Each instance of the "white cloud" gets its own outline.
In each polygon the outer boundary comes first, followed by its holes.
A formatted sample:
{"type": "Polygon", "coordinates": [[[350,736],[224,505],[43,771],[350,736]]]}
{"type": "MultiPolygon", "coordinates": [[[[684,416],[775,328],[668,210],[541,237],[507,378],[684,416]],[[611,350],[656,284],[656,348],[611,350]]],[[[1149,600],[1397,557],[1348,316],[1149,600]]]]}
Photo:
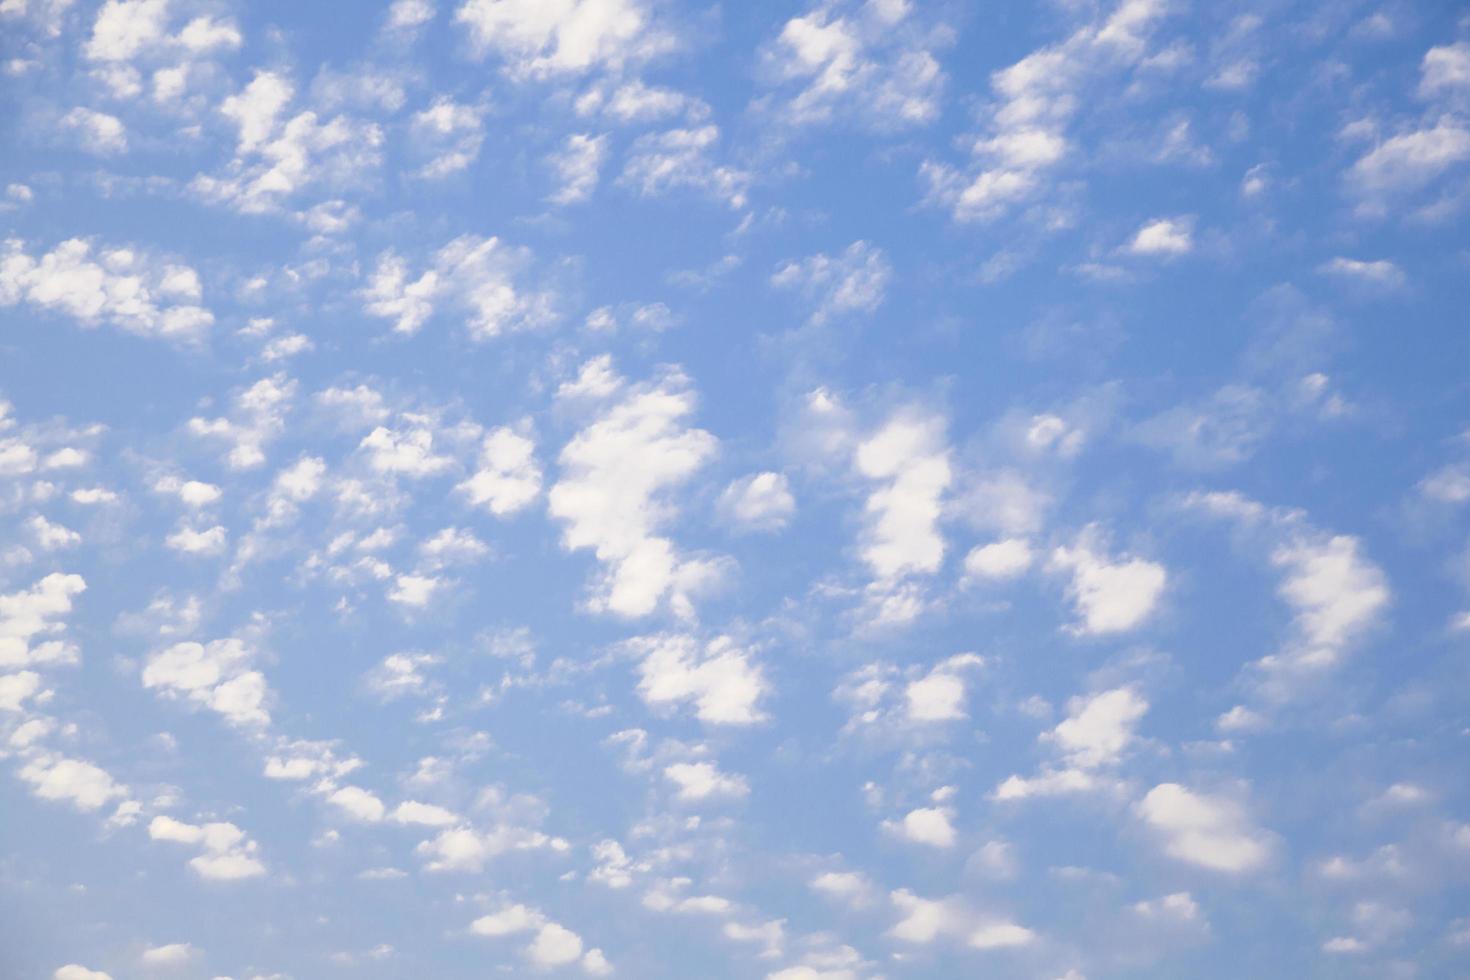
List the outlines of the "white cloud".
{"type": "Polygon", "coordinates": [[[1017,577],[1029,569],[1034,560],[1034,553],[1028,541],[1023,538],[1008,538],[974,548],[965,557],[964,565],[967,579],[1003,580],[1017,577]]]}
{"type": "Polygon", "coordinates": [[[524,948],[523,953],[533,966],[539,969],[548,969],[581,961],[585,971],[593,975],[604,975],[610,971],[610,967],[601,951],[596,949],[584,953],[584,941],[571,930],[549,919],[540,911],[521,904],[510,904],[498,911],[475,920],[470,924],[470,931],[477,935],[496,938],[530,932],[534,933],[530,944],[524,948]]]}
{"type": "Polygon", "coordinates": [[[227,206],[243,214],[277,213],[308,189],[319,188],[326,192],[360,186],[379,165],[384,137],[381,127],[341,114],[325,120],[310,109],[291,114],[286,111],[296,94],[292,81],[275,72],[260,71],[244,89],[220,102],[220,113],[235,122],[239,132],[236,155],[217,175],[199,174],[188,184],[191,191],[205,201],[227,206]]]}
{"type": "Polygon", "coordinates": [[[327,797],[327,801],[338,808],[353,820],[366,823],[376,823],[383,819],[386,809],[381,800],[374,794],[358,786],[346,786],[338,789],[327,797]]]}
{"type": "Polygon", "coordinates": [[[507,852],[549,848],[555,851],[565,851],[568,846],[565,841],[550,837],[540,832],[503,822],[484,831],[465,826],[457,826],[444,829],[435,838],[417,844],[415,851],[424,861],[426,870],[432,872],[466,872],[477,873],[483,869],[486,863],[507,852]]]}
{"type": "Polygon", "coordinates": [[[370,690],[385,700],[391,700],[402,696],[422,694],[430,686],[423,669],[442,663],[442,658],[431,654],[412,654],[398,653],[387,656],[367,677],[367,684],[370,690]]]}
{"type": "Polygon", "coordinates": [[[972,948],[984,950],[1024,946],[1033,943],[1038,937],[1033,931],[1004,918],[979,914],[966,908],[958,898],[925,899],[904,888],[890,893],[890,900],[903,917],[887,932],[891,936],[907,943],[928,944],[943,938],[961,941],[972,948]]]}
{"type": "Polygon", "coordinates": [[[740,530],[762,532],[775,531],[784,528],[795,511],[795,500],[791,492],[789,481],[784,474],[767,471],[755,474],[732,481],[720,495],[719,510],[740,530]]]}
{"type": "Polygon", "coordinates": [[[593,136],[586,134],[574,134],[567,137],[560,151],[548,160],[560,187],[549,198],[551,203],[563,206],[585,202],[592,196],[599,179],[599,172],[607,151],[607,136],[593,136]]]}
{"type": "Polygon", "coordinates": [[[1121,687],[1071,699],[1068,703],[1068,717],[1039,737],[1039,741],[1052,746],[1060,757],[1060,765],[1047,765],[1034,777],[1010,776],[997,786],[992,795],[997,801],[1017,801],[1031,798],[1088,793],[1106,789],[1118,790],[1119,786],[1112,778],[1097,772],[1116,765],[1135,740],[1134,730],[1150,705],[1133,688],[1121,687]]]}
{"type": "Polygon", "coordinates": [[[646,85],[641,79],[631,79],[614,87],[607,85],[594,85],[576,99],[575,108],[580,116],[600,115],[622,124],[663,120],[682,115],[690,122],[700,121],[710,114],[709,106],[701,100],[672,89],[646,85]]]}
{"type": "Polygon", "coordinates": [[[1134,255],[1169,256],[1186,254],[1193,250],[1192,218],[1159,218],[1145,224],[1134,234],[1126,249],[1134,255]]]}
{"type": "Polygon", "coordinates": [[[1348,172],[1349,185],[1367,198],[1376,199],[1420,189],[1454,166],[1470,158],[1470,133],[1452,118],[1442,119],[1432,127],[1404,133],[1381,142],[1356,162],[1348,172]]]}
{"type": "Polygon", "coordinates": [[[963,670],[984,666],[983,659],[972,654],[961,654],[940,662],[925,675],[909,682],[903,691],[907,718],[912,722],[929,723],[960,720],[967,717],[966,704],[967,686],[962,674],[963,670]]]}
{"type": "Polygon", "coordinates": [[[441,530],[420,544],[419,549],[423,566],[427,569],[438,569],[455,564],[473,564],[481,560],[490,553],[490,548],[482,541],[467,529],[450,527],[441,530]]]}
{"type": "Polygon", "coordinates": [[[694,190],[710,196],[734,209],[744,208],[751,177],[749,173],[731,166],[715,164],[709,157],[720,136],[718,126],[710,124],[693,128],[681,128],[640,136],[629,150],[619,182],[632,187],[645,197],[660,197],[677,190],[694,190]]]}
{"type": "Polygon", "coordinates": [[[243,641],[231,638],[203,644],[190,641],[177,644],[149,655],[142,674],[143,687],[158,690],[169,696],[183,698],[216,711],[234,725],[257,726],[269,723],[269,715],[265,706],[269,693],[264,677],[260,672],[246,669],[253,655],[243,641]]]}
{"type": "Polygon", "coordinates": [[[968,945],[973,948],[982,950],[1012,948],[1030,945],[1038,937],[1032,930],[1011,922],[988,922],[979,925],[968,936],[968,945]]]}
{"type": "Polygon", "coordinates": [[[23,702],[35,696],[40,688],[40,676],[32,671],[24,671],[13,674],[0,674],[0,711],[17,712],[21,710],[23,702]]]}
{"type": "Polygon", "coordinates": [[[75,964],[69,964],[56,969],[52,975],[52,980],[113,980],[110,974],[102,971],[97,971],[75,964]]]}
{"type": "Polygon", "coordinates": [[[1427,51],[1421,63],[1421,79],[1419,90],[1421,97],[1432,98],[1447,92],[1470,90],[1470,43],[1462,41],[1454,44],[1434,47],[1427,51]]]}
{"type": "Polygon", "coordinates": [[[201,825],[192,825],[161,814],[151,821],[148,830],[151,839],[197,846],[202,853],[190,860],[189,865],[194,872],[206,880],[231,881],[261,876],[266,873],[265,867],[257,858],[258,845],[234,824],[226,822],[214,822],[201,825]]]}
{"type": "Polygon", "coordinates": [[[395,31],[410,31],[432,20],[436,12],[434,5],[426,0],[394,0],[389,9],[386,27],[395,31]]]}
{"type": "Polygon", "coordinates": [[[38,547],[45,551],[50,551],[71,548],[81,543],[82,539],[80,534],[62,525],[51,522],[43,516],[38,514],[27,520],[26,525],[38,547]]]}
{"type": "Polygon", "coordinates": [[[1337,257],[1317,267],[1319,272],[1384,288],[1395,288],[1401,286],[1407,281],[1401,268],[1392,261],[1384,260],[1367,261],[1341,257],[1337,257]]]}
{"type": "Polygon", "coordinates": [[[701,649],[695,638],[685,635],[665,635],[631,640],[631,648],[643,654],[639,669],[639,695],[651,706],[692,702],[700,721],[718,725],[749,725],[765,718],[759,707],[759,701],[768,689],[762,670],[729,637],[715,637],[701,649]]]}
{"type": "Polygon", "coordinates": [[[61,125],[76,135],[80,147],[87,152],[104,156],[125,152],[128,147],[126,127],[116,116],[82,107],[78,107],[71,110],[62,117],[61,125]]]}
{"type": "Polygon", "coordinates": [[[143,336],[179,340],[196,340],[213,321],[213,314],[192,302],[198,295],[184,295],[175,287],[181,267],[160,261],[132,247],[105,248],[95,252],[92,241],[70,238],[36,259],[26,252],[23,242],[10,238],[0,250],[0,306],[10,306],[23,301],[42,309],[64,313],[88,327],[103,323],[143,336]]]}
{"type": "Polygon", "coordinates": [[[400,574],[395,577],[393,586],[387,595],[389,600],[402,605],[419,608],[426,607],[444,582],[434,576],[415,574],[400,574]]]}
{"type": "Polygon", "coordinates": [[[499,238],[462,235],[435,252],[430,267],[411,282],[407,262],[391,251],[380,254],[376,269],[362,294],[368,314],[393,320],[395,332],[414,335],[443,304],[468,316],[467,329],[474,340],[486,340],[505,333],[533,329],[553,322],[556,318],[554,295],[546,290],[528,290],[520,284],[532,262],[530,250],[506,245],[499,238]]]}
{"type": "Polygon", "coordinates": [[[1133,729],[1148,709],[1148,703],[1131,688],[1124,687],[1105,691],[1090,696],[1073,698],[1068,703],[1069,716],[1044,737],[1056,745],[1070,765],[1085,769],[1114,764],[1134,739],[1133,729]]]}
{"type": "Polygon", "coordinates": [[[1419,483],[1419,489],[1424,496],[1443,503],[1458,504],[1470,501],[1470,468],[1457,465],[1444,467],[1431,474],[1419,483]]]}
{"type": "Polygon", "coordinates": [[[31,786],[32,792],[41,799],[67,802],[80,810],[93,811],[116,799],[126,799],[129,790],[116,782],[108,772],[85,761],[52,754],[43,754],[30,759],[19,772],[20,778],[31,786]]]}
{"type": "Polygon", "coordinates": [[[259,380],[244,391],[238,391],[233,398],[233,410],[230,416],[211,419],[195,417],[188,421],[188,432],[199,437],[218,438],[232,444],[225,461],[231,469],[244,470],[261,466],[265,461],[265,446],[282,432],[296,389],[296,382],[281,374],[259,380]]]}
{"type": "Polygon", "coordinates": [[[483,54],[492,51],[505,61],[508,72],[518,76],[546,76],[584,73],[597,68],[616,69],[670,49],[674,39],[655,24],[650,10],[643,0],[467,0],[455,13],[455,20],[466,27],[473,45],[483,54]]]}
{"type": "Polygon", "coordinates": [[[892,274],[891,266],[882,249],[860,240],[854,242],[835,259],[821,252],[801,260],[787,262],[776,271],[771,281],[775,287],[799,289],[814,305],[811,323],[822,323],[832,318],[852,313],[872,313],[883,302],[886,288],[892,274]]]}
{"type": "Polygon", "coordinates": [[[215,555],[224,551],[227,541],[227,530],[222,526],[216,525],[202,530],[188,527],[181,527],[165,539],[165,543],[170,549],[187,554],[215,555]]]}
{"type": "Polygon", "coordinates": [[[430,427],[422,426],[398,431],[379,425],[361,441],[359,448],[365,452],[370,466],[379,473],[405,476],[411,479],[419,479],[439,474],[454,467],[455,461],[451,457],[435,454],[433,450],[434,432],[430,427]]]}
{"type": "Polygon", "coordinates": [[[1096,94],[1113,76],[1128,73],[1146,61],[1148,35],[1167,7],[1156,0],[1127,0],[1116,5],[1106,20],[1079,28],[1062,43],[1035,50],[1020,61],[990,76],[994,98],[984,107],[985,131],[972,140],[970,165],[960,168],[926,159],[919,170],[930,201],[948,209],[956,221],[991,221],[1043,194],[1051,185],[1051,174],[1069,157],[1072,148],[1066,132],[1083,107],[1095,104],[1096,94]]]}
{"type": "Polygon", "coordinates": [[[873,886],[866,876],[859,872],[824,872],[817,875],[809,882],[809,886],[815,891],[855,906],[867,904],[873,894],[873,886]]]}
{"type": "Polygon", "coordinates": [[[1069,592],[1081,620],[1070,628],[1076,633],[1095,636],[1129,631],[1141,625],[1153,611],[1164,591],[1168,575],[1162,565],[1126,555],[1114,559],[1098,552],[1099,544],[1097,532],[1090,526],[1080,534],[1072,547],[1058,547],[1052,553],[1050,568],[1071,573],[1069,592]]]}
{"type": "Polygon", "coordinates": [[[1092,792],[1100,788],[1102,784],[1094,775],[1080,769],[1058,769],[1043,771],[1035,777],[1010,776],[997,786],[992,796],[999,801],[1021,800],[1035,797],[1044,797],[1092,792]]]}
{"type": "Polygon", "coordinates": [[[165,36],[168,0],[108,0],[99,10],[93,25],[92,35],[84,49],[87,58],[96,61],[127,61],[165,36]]]}
{"type": "Polygon", "coordinates": [[[46,637],[64,632],[66,626],[60,619],[72,611],[74,598],[86,590],[86,584],[82,576],[52,572],[27,589],[0,596],[0,668],[22,667],[39,664],[75,662],[77,655],[75,648],[61,639],[44,639],[33,646],[31,641],[38,636],[46,637]]]}
{"type": "Polygon", "coordinates": [[[484,508],[496,516],[506,516],[517,512],[532,503],[540,493],[543,475],[534,455],[535,445],[532,440],[508,427],[499,427],[488,433],[483,441],[478,470],[456,488],[475,506],[484,508]]]}
{"type": "Polygon", "coordinates": [[[414,114],[410,123],[415,152],[430,157],[416,173],[426,179],[440,179],[466,170],[477,158],[484,139],[484,107],[458,103],[446,97],[439,97],[430,107],[414,114]]]}
{"type": "Polygon", "coordinates": [[[910,842],[943,849],[954,846],[957,834],[951,821],[953,810],[943,807],[925,807],[911,810],[899,821],[883,823],[885,830],[910,842]]]}
{"type": "Polygon", "coordinates": [[[1391,594],[1384,572],[1361,554],[1359,539],[1350,536],[1338,535],[1298,540],[1275,549],[1271,557],[1272,563],[1287,572],[1277,592],[1296,611],[1295,624],[1299,636],[1297,646],[1283,655],[1264,658],[1260,664],[1269,670],[1301,668],[1316,669],[1335,665],[1345,649],[1373,627],[1390,602],[1391,594]]]}
{"type": "Polygon", "coordinates": [[[942,495],[951,482],[951,469],[942,418],[900,411],[883,428],[856,447],[855,464],[860,475],[885,484],[869,496],[865,509],[871,518],[861,554],[876,576],[887,581],[911,574],[935,573],[940,568],[946,547],[939,528],[942,495]]]}
{"type": "Polygon", "coordinates": [[[1229,873],[1249,872],[1262,866],[1271,854],[1268,838],[1251,823],[1243,808],[1233,800],[1200,794],[1172,782],[1155,786],[1136,807],[1139,815],[1160,838],[1166,853],[1179,860],[1212,870],[1229,873]]]}
{"type": "Polygon", "coordinates": [[[173,943],[145,949],[139,958],[147,966],[171,967],[180,966],[189,962],[197,951],[190,943],[173,943]]]}
{"type": "Polygon", "coordinates": [[[592,598],[591,607],[629,617],[651,614],[664,597],[672,593],[676,606],[688,607],[689,578],[708,566],[680,558],[672,542],[657,533],[674,513],[667,492],[687,481],[716,451],[718,442],[710,433],[683,424],[695,408],[695,398],[684,375],[672,371],[652,383],[633,386],[567,443],[560,453],[561,477],[548,493],[548,509],[551,516],[564,522],[563,545],[570,550],[592,548],[608,570],[592,598]]]}
{"type": "Polygon", "coordinates": [[[722,772],[714,764],[706,762],[692,763],[674,763],[664,768],[664,777],[677,787],[677,796],[680,801],[695,802],[713,798],[738,798],[747,795],[749,786],[743,777],[722,772]]]}
{"type": "Polygon", "coordinates": [[[398,824],[438,827],[452,826],[459,822],[458,815],[440,806],[414,801],[406,801],[401,803],[389,814],[388,818],[398,824]]]}
{"type": "Polygon", "coordinates": [[[814,4],[810,13],[787,20],[775,40],[765,46],[761,56],[767,74],[780,90],[762,103],[773,101],[778,116],[795,125],[857,122],[880,131],[927,124],[938,118],[945,79],[934,52],[953,38],[947,27],[927,27],[910,15],[915,8],[903,0],[862,3],[825,2],[814,4]]]}

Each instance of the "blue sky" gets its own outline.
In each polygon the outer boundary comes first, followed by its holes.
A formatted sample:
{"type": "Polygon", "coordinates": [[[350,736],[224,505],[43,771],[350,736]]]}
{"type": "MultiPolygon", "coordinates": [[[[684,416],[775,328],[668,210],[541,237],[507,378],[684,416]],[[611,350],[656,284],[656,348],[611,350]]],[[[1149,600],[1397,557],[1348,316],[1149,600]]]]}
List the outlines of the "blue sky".
{"type": "Polygon", "coordinates": [[[354,6],[190,0],[0,0],[0,935],[0,974],[20,980],[552,976],[767,978],[1449,977],[1470,971],[1470,353],[1465,316],[1470,267],[1470,18],[1453,3],[1268,2],[678,4],[661,0],[407,0],[354,6]]]}

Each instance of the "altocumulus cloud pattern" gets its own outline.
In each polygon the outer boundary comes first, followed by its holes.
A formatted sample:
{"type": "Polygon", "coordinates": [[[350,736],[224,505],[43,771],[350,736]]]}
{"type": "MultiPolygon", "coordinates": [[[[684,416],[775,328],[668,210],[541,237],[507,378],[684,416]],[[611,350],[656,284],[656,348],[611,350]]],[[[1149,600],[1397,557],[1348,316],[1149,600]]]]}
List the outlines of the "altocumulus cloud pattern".
{"type": "Polygon", "coordinates": [[[486,977],[765,978],[769,980],[1450,977],[1470,976],[1470,241],[1470,13],[1430,0],[1053,0],[984,4],[947,0],[398,0],[339,4],[186,0],[0,0],[0,977],[17,980],[481,980],[486,977]]]}

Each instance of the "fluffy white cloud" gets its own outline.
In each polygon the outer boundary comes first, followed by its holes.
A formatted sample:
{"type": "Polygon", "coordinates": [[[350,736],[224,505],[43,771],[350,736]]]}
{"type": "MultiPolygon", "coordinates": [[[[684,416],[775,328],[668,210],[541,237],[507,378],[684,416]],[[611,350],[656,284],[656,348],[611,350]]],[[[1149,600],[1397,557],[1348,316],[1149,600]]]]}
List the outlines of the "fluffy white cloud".
{"type": "Polygon", "coordinates": [[[1136,807],[1139,815],[1159,837],[1167,854],[1179,860],[1212,870],[1230,873],[1249,872],[1262,866],[1270,856],[1269,838],[1252,824],[1240,804],[1226,798],[1199,794],[1172,782],[1155,786],[1136,807]]]}
{"type": "Polygon", "coordinates": [[[855,464],[860,475],[884,484],[870,495],[865,505],[870,521],[861,555],[878,578],[889,580],[916,573],[932,573],[940,569],[946,545],[938,527],[942,497],[952,477],[943,419],[911,412],[899,412],[880,430],[857,446],[855,464]]]}
{"type": "Polygon", "coordinates": [[[816,3],[808,14],[791,18],[762,52],[763,67],[778,91],[761,103],[771,103],[781,118],[795,125],[831,123],[860,124],[879,130],[897,129],[926,124],[938,117],[945,79],[934,52],[951,40],[951,33],[943,26],[930,27],[920,24],[913,5],[906,2],[829,2],[816,3]]]}
{"type": "Polygon", "coordinates": [[[1337,257],[1319,266],[1319,272],[1380,287],[1391,288],[1402,286],[1406,281],[1405,275],[1400,267],[1392,261],[1384,260],[1360,260],[1343,257],[1337,257]]]}
{"type": "Polygon", "coordinates": [[[948,209],[956,221],[992,221],[1044,193],[1051,185],[1052,175],[1072,152],[1067,131],[1093,92],[1119,74],[1127,74],[1147,60],[1149,35],[1167,8],[1160,0],[1130,0],[1117,4],[1105,20],[1083,26],[1059,44],[1038,49],[1016,63],[991,75],[992,100],[982,111],[986,129],[970,142],[971,163],[961,168],[927,159],[919,169],[931,202],[948,209]]]}
{"type": "Polygon", "coordinates": [[[1127,245],[1127,250],[1136,255],[1159,256],[1169,256],[1186,254],[1193,250],[1192,220],[1188,218],[1158,218],[1141,226],[1127,245]]]}
{"type": "Polygon", "coordinates": [[[327,797],[327,801],[338,808],[353,820],[366,823],[376,823],[383,819],[386,809],[381,800],[374,794],[358,786],[346,786],[338,789],[327,797]]]}
{"type": "Polygon", "coordinates": [[[466,170],[477,159],[484,137],[484,107],[453,102],[450,98],[440,97],[430,107],[414,114],[410,126],[414,137],[415,151],[429,158],[418,171],[418,175],[430,180],[443,178],[466,170]]]}
{"type": "Polygon", "coordinates": [[[475,47],[482,53],[495,52],[513,75],[542,76],[583,73],[596,68],[615,69],[671,48],[673,37],[658,27],[644,0],[467,0],[455,13],[455,21],[465,26],[475,47]]]}
{"type": "Polygon", "coordinates": [[[115,781],[109,773],[86,761],[50,754],[43,754],[31,759],[19,772],[20,778],[31,786],[32,792],[41,799],[66,802],[81,810],[93,811],[116,799],[125,799],[128,795],[127,789],[115,781]]]}
{"type": "Polygon", "coordinates": [[[967,685],[963,675],[966,670],[984,666],[984,659],[972,654],[960,654],[939,663],[925,675],[910,681],[904,689],[905,713],[910,721],[928,723],[960,720],[967,717],[966,705],[967,685]]]}
{"type": "Polygon", "coordinates": [[[584,971],[593,975],[605,975],[611,969],[600,949],[594,949],[584,953],[584,941],[573,931],[549,919],[540,911],[521,904],[510,904],[498,911],[474,920],[470,926],[470,931],[477,935],[496,938],[530,932],[534,934],[530,943],[522,952],[533,966],[540,969],[548,969],[581,961],[584,971]]]}
{"type": "Polygon", "coordinates": [[[600,169],[607,152],[607,136],[592,136],[588,134],[573,134],[567,138],[560,150],[548,160],[560,187],[549,197],[551,203],[564,206],[584,202],[590,198],[598,183],[600,169]]]}
{"type": "Polygon", "coordinates": [[[966,555],[964,565],[967,579],[1003,580],[1017,577],[1026,571],[1034,562],[1034,554],[1029,542],[1022,538],[1008,538],[974,548],[966,555]]]}
{"type": "Polygon", "coordinates": [[[508,516],[528,506],[539,494],[542,483],[542,473],[534,455],[535,445],[532,440],[508,427],[499,427],[487,434],[482,445],[478,470],[457,488],[473,505],[485,508],[497,516],[508,516]]]}
{"type": "Polygon", "coordinates": [[[951,820],[953,811],[945,807],[924,807],[911,810],[898,821],[884,823],[884,827],[887,831],[910,842],[943,849],[954,846],[957,835],[951,820]]]}
{"type": "Polygon", "coordinates": [[[557,318],[554,296],[549,290],[527,289],[521,284],[531,264],[530,250],[509,246],[496,237],[483,238],[464,234],[439,249],[432,257],[429,267],[413,280],[406,261],[391,251],[380,254],[374,274],[362,294],[368,314],[393,320],[396,333],[414,334],[443,306],[468,315],[467,326],[472,339],[486,340],[504,333],[532,329],[549,324],[557,318]]]}
{"type": "Polygon", "coordinates": [[[202,530],[185,526],[178,529],[166,537],[165,543],[168,548],[185,554],[208,555],[216,555],[223,552],[227,543],[227,530],[222,526],[216,525],[202,530]]]}
{"type": "Polygon", "coordinates": [[[196,846],[202,853],[188,861],[191,869],[202,878],[209,880],[232,881],[261,876],[266,873],[265,867],[257,858],[258,845],[234,824],[226,822],[214,822],[201,825],[192,825],[161,814],[150,821],[149,828],[150,839],[196,846]]]}
{"type": "MultiPolygon", "coordinates": [[[[381,127],[343,115],[324,120],[314,111],[287,112],[296,92],[289,78],[272,71],[260,71],[244,89],[222,101],[219,112],[236,123],[238,134],[236,157],[218,174],[199,174],[188,184],[191,191],[205,201],[226,206],[245,214],[277,213],[312,187],[330,191],[359,185],[379,166],[384,138],[381,127]]],[[[317,204],[344,214],[346,205],[334,199],[317,204]]]]}
{"type": "Polygon", "coordinates": [[[1294,672],[1323,670],[1338,663],[1347,647],[1360,640],[1376,624],[1392,598],[1384,572],[1361,554],[1359,540],[1348,535],[1302,538],[1277,548],[1271,556],[1272,563],[1287,572],[1277,592],[1295,611],[1296,641],[1285,651],[1261,659],[1259,666],[1279,679],[1294,672]]]}
{"type": "Polygon", "coordinates": [[[1470,158],[1470,131],[1451,118],[1440,120],[1432,127],[1405,133],[1380,142],[1353,165],[1348,174],[1350,185],[1367,197],[1380,197],[1420,189],[1452,167],[1470,158]]]}
{"type": "Polygon", "coordinates": [[[93,970],[77,964],[69,964],[56,969],[52,975],[53,980],[114,980],[109,973],[93,970]]]}
{"type": "Polygon", "coordinates": [[[647,197],[659,197],[678,190],[691,190],[709,195],[735,209],[744,208],[751,176],[747,171],[715,163],[710,157],[721,135],[714,123],[697,127],[673,129],[639,137],[630,149],[619,181],[647,197]]]}
{"type": "Polygon", "coordinates": [[[891,266],[882,249],[860,240],[853,243],[836,258],[821,253],[783,264],[772,276],[772,284],[777,287],[799,289],[813,305],[811,323],[823,323],[830,319],[852,313],[871,313],[882,304],[887,286],[892,274],[891,266]]]}
{"type": "Polygon", "coordinates": [[[51,573],[29,588],[0,596],[0,668],[20,667],[39,664],[75,662],[77,654],[75,648],[61,639],[45,639],[33,645],[34,638],[63,633],[65,626],[61,619],[72,611],[74,598],[87,589],[83,577],[73,574],[51,573]]]}
{"type": "Polygon", "coordinates": [[[664,777],[677,787],[677,796],[681,801],[694,802],[712,798],[736,798],[745,796],[749,790],[748,784],[743,777],[722,772],[714,764],[706,762],[691,763],[674,763],[664,768],[664,777]]]}
{"type": "Polygon", "coordinates": [[[977,913],[969,909],[957,898],[925,899],[910,891],[901,889],[890,893],[891,901],[902,917],[889,931],[890,936],[907,943],[928,944],[942,938],[960,941],[975,949],[994,949],[1029,945],[1038,938],[1033,931],[1006,919],[977,913]]]}
{"type": "Polygon", "coordinates": [[[231,638],[203,644],[188,640],[149,655],[142,674],[144,688],[159,690],[168,696],[183,698],[216,711],[233,724],[244,726],[260,726],[270,722],[266,704],[269,692],[264,676],[260,672],[247,669],[253,655],[243,641],[231,638]]]}
{"type": "Polygon", "coordinates": [[[140,958],[143,963],[148,966],[169,967],[180,966],[189,962],[197,951],[190,943],[171,943],[145,949],[140,958]]]}
{"type": "Polygon", "coordinates": [[[196,340],[213,321],[212,313],[193,302],[199,298],[194,270],[160,261],[131,247],[104,248],[95,252],[93,242],[78,238],[65,241],[38,258],[31,257],[20,240],[8,239],[0,251],[0,307],[25,302],[41,309],[62,313],[89,327],[104,323],[139,335],[176,340],[196,340]],[[188,272],[196,289],[180,289],[181,272],[188,272]]]}
{"type": "Polygon", "coordinates": [[[998,785],[992,796],[999,801],[1013,801],[1031,798],[1086,793],[1108,788],[1116,789],[1118,784],[1096,771],[1117,764],[1135,739],[1134,730],[1148,708],[1148,703],[1132,688],[1120,687],[1090,695],[1072,698],[1068,703],[1068,717],[1038,739],[1053,747],[1060,757],[1060,766],[1047,765],[1034,777],[1011,776],[998,785]]]}
{"type": "Polygon", "coordinates": [[[672,371],[650,384],[635,385],[602,409],[602,414],[568,441],[558,457],[563,473],[548,495],[549,514],[565,523],[562,543],[569,549],[591,548],[609,570],[592,599],[593,608],[631,617],[650,614],[668,594],[687,608],[687,595],[709,571],[707,564],[681,559],[671,541],[657,533],[674,512],[666,493],[687,481],[715,453],[718,442],[709,432],[687,426],[684,420],[694,411],[695,399],[684,375],[672,371]]]}
{"type": "Polygon", "coordinates": [[[778,530],[785,527],[795,511],[795,502],[787,477],[783,474],[772,472],[761,472],[731,482],[722,493],[719,502],[720,511],[739,529],[762,532],[778,530]]]}
{"type": "Polygon", "coordinates": [[[126,128],[120,119],[115,116],[83,107],[77,107],[65,114],[60,121],[62,127],[74,134],[80,147],[87,152],[104,156],[125,152],[128,147],[126,128]]]}
{"type": "Polygon", "coordinates": [[[1153,611],[1164,591],[1168,575],[1162,565],[1139,558],[1124,557],[1112,558],[1100,553],[1097,531],[1089,526],[1071,547],[1058,547],[1052,553],[1050,565],[1053,569],[1068,572],[1071,578],[1069,592],[1081,619],[1071,628],[1077,633],[1087,635],[1103,635],[1128,631],[1141,625],[1153,611]]]}
{"type": "Polygon", "coordinates": [[[641,654],[639,692],[644,701],[651,706],[692,702],[700,720],[712,724],[748,725],[764,719],[758,703],[768,689],[761,667],[728,637],[717,637],[702,646],[688,635],[666,635],[633,640],[630,647],[641,654]]]}
{"type": "Polygon", "coordinates": [[[210,419],[195,417],[188,421],[188,432],[199,437],[220,439],[232,445],[225,460],[230,469],[245,470],[261,466],[265,461],[265,446],[281,434],[296,391],[296,383],[281,373],[260,380],[234,395],[231,416],[210,419]]]}
{"type": "Polygon", "coordinates": [[[1462,41],[1454,44],[1434,47],[1427,51],[1421,63],[1421,79],[1419,91],[1421,96],[1431,98],[1449,92],[1470,90],[1470,43],[1462,41]]]}
{"type": "Polygon", "coordinates": [[[486,830],[460,825],[444,829],[435,837],[416,846],[415,851],[425,863],[425,870],[432,872],[479,872],[489,862],[506,852],[546,849],[564,853],[569,846],[563,839],[550,837],[539,831],[502,821],[486,830]]]}
{"type": "Polygon", "coordinates": [[[1133,730],[1148,708],[1148,702],[1131,688],[1123,687],[1071,699],[1068,704],[1068,717],[1043,737],[1052,742],[1062,753],[1068,764],[1079,768],[1090,769],[1115,763],[1134,738],[1133,730]]]}
{"type": "Polygon", "coordinates": [[[67,527],[50,521],[41,515],[35,515],[26,522],[26,526],[39,548],[45,551],[50,551],[71,548],[81,543],[81,535],[67,527]]]}

